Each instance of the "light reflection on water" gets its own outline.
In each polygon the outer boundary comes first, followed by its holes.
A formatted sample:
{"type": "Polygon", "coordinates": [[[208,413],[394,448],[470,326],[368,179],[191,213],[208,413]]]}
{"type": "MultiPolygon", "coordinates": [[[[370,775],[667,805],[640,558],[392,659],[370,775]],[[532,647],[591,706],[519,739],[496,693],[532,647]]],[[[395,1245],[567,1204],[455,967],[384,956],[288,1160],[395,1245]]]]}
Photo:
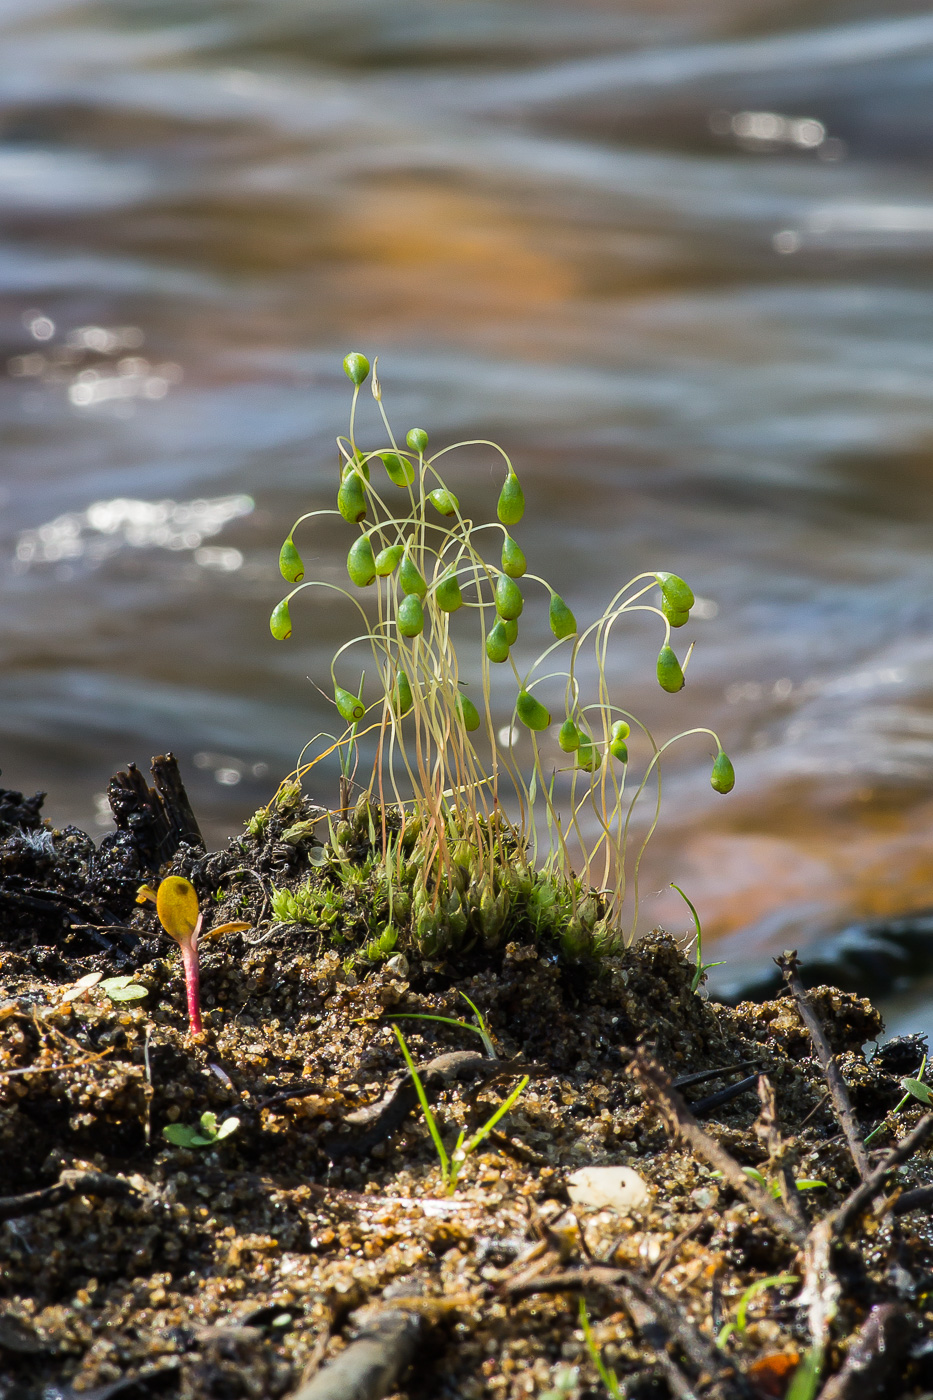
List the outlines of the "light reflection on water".
{"type": "MultiPolygon", "coordinates": [[[[711,723],[736,761],[738,787],[726,801],[709,791],[707,749],[691,740],[671,764],[661,828],[645,867],[645,920],[683,924],[673,879],[699,904],[708,935],[736,933],[765,952],[865,916],[933,903],[933,591],[931,449],[933,442],[933,181],[929,168],[933,18],[900,8],[818,3],[801,31],[799,11],[738,0],[625,9],[597,4],[297,4],[109,5],[15,2],[0,17],[0,361],[5,453],[0,495],[0,767],[11,786],[48,786],[53,817],[94,826],[95,800],[115,767],[173,747],[214,840],[250,811],[330,716],[316,690],[349,617],[338,605],[296,608],[293,642],[275,646],[266,619],[279,594],[277,546],[299,513],[331,505],[347,395],[339,359],[351,347],[379,354],[387,406],[399,429],[423,422],[436,445],[463,436],[500,438],[519,467],[529,505],[521,544],[581,617],[591,617],[624,579],[650,567],[686,574],[702,601],[688,630],[698,646],[681,696],[660,696],[652,678],[658,639],[641,622],[620,636],[611,671],[619,696],[661,736],[711,723]]],[[[493,456],[477,452],[450,479],[471,512],[491,511],[496,491],[493,456]]],[[[339,579],[348,540],[324,528],[308,539],[308,572],[339,579]]],[[[548,634],[529,609],[523,624],[529,662],[548,634]]],[[[509,724],[509,686],[497,680],[501,725],[509,724]]]]}

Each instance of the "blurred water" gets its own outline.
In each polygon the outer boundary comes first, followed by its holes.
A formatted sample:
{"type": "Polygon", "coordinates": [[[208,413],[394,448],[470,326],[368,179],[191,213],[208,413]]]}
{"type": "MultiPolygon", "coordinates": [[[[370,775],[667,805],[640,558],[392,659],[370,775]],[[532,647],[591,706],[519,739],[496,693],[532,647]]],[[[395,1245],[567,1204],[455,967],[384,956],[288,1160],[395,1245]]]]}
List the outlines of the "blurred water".
{"type": "MultiPolygon", "coordinates": [[[[98,798],[114,768],[170,747],[178,754],[211,838],[230,832],[331,716],[316,690],[345,620],[338,608],[308,607],[287,647],[269,638],[267,612],[280,595],[276,549],[295,515],[330,502],[347,397],[339,359],[351,347],[378,354],[388,408],[399,430],[423,422],[436,445],[460,435],[501,439],[519,467],[529,504],[521,542],[582,617],[641,568],[669,568],[687,576],[706,603],[686,638],[698,641],[683,694],[663,696],[652,679],[658,637],[639,622],[619,642],[613,684],[662,737],[702,722],[720,731],[740,776],[730,799],[710,792],[708,744],[693,739],[671,764],[663,822],[646,867],[644,920],[686,927],[671,878],[699,904],[710,937],[742,930],[763,954],[864,916],[931,904],[933,777],[933,287],[933,15],[910,4],[643,1],[376,3],[372,0],[206,0],[196,3],[4,0],[0,7],[0,389],[4,449],[0,493],[0,765],[7,785],[49,788],[51,816],[95,828],[98,798]]],[[[491,454],[475,453],[450,483],[476,511],[491,509],[499,483],[491,454]]],[[[308,565],[335,578],[347,538],[317,535],[308,565]]],[[[544,624],[528,618],[527,645],[546,640],[544,624]]]]}

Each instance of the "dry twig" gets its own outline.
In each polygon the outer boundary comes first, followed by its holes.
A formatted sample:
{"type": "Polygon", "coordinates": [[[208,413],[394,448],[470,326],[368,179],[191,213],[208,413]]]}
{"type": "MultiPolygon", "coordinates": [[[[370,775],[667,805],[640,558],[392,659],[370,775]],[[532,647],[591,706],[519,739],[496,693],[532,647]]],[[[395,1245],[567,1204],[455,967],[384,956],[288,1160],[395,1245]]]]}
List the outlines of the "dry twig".
{"type": "Polygon", "coordinates": [[[659,1110],[672,1134],[679,1137],[722,1174],[723,1178],[783,1237],[799,1249],[806,1244],[806,1231],[788,1212],[785,1208],[753,1183],[732,1156],[719,1144],[705,1133],[678,1093],[674,1090],[663,1070],[641,1048],[634,1053],[630,1067],[643,1090],[659,1110]]]}
{"type": "Polygon", "coordinates": [[[63,1170],[56,1184],[37,1191],[10,1197],[0,1197],[0,1221],[10,1220],[37,1213],[68,1201],[77,1196],[117,1197],[135,1194],[134,1189],[127,1181],[101,1173],[63,1170]]]}
{"type": "Polygon", "coordinates": [[[862,1142],[845,1082],[834,1059],[818,1017],[799,976],[797,952],[790,949],[775,959],[793,996],[802,1021],[806,1027],[823,1072],[831,1097],[836,1116],[844,1132],[849,1149],[860,1178],[865,1182],[870,1172],[868,1153],[862,1142]]]}

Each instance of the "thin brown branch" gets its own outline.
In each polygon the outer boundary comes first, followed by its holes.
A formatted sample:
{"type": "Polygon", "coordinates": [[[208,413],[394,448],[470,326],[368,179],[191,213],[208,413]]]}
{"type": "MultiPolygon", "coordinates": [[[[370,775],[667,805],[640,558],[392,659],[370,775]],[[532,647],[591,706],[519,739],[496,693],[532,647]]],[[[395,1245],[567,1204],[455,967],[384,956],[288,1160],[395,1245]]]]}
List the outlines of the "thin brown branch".
{"type": "Polygon", "coordinates": [[[382,1310],[372,1317],[348,1346],[331,1364],[324,1367],[290,1396],[288,1400],[380,1400],[395,1389],[397,1381],[415,1356],[424,1334],[424,1323],[418,1312],[396,1307],[382,1310]]]}
{"type": "Polygon", "coordinates": [[[843,1366],[837,1374],[830,1378],[820,1393],[820,1400],[860,1400],[888,1392],[896,1372],[900,1372],[913,1336],[913,1329],[903,1309],[897,1305],[888,1303],[874,1306],[851,1342],[843,1366]]]}
{"type": "Polygon", "coordinates": [[[37,1213],[64,1203],[77,1196],[116,1197],[134,1194],[134,1188],[125,1180],[101,1173],[66,1170],[61,1172],[58,1183],[40,1190],[13,1197],[0,1197],[0,1221],[10,1220],[37,1213]]]}
{"type": "Polygon", "coordinates": [[[861,1179],[865,1181],[870,1173],[870,1165],[867,1151],[861,1139],[847,1087],[830,1049],[823,1028],[800,978],[796,951],[790,950],[775,959],[793,996],[800,1016],[808,1032],[829,1090],[834,1110],[844,1134],[854,1163],[861,1179]]]}
{"type": "Polygon", "coordinates": [[[923,1145],[933,1132],[933,1113],[923,1116],[914,1128],[883,1160],[835,1211],[831,1217],[834,1233],[841,1234],[853,1218],[863,1210],[884,1187],[888,1173],[895,1167],[906,1161],[923,1145]]]}
{"type": "Polygon", "coordinates": [[[704,1131],[678,1093],[673,1088],[665,1073],[642,1049],[637,1049],[629,1067],[646,1095],[660,1111],[670,1132],[681,1139],[720,1173],[727,1182],[740,1195],[767,1221],[778,1234],[800,1249],[806,1244],[806,1231],[788,1212],[785,1208],[753,1183],[732,1156],[704,1131]]]}

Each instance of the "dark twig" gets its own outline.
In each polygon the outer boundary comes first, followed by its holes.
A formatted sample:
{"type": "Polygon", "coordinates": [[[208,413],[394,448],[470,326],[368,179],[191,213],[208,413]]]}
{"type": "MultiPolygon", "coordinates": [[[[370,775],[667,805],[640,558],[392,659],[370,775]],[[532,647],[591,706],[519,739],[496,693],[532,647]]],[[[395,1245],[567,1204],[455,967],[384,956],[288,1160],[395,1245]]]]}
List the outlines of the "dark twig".
{"type": "Polygon", "coordinates": [[[844,1133],[854,1163],[862,1181],[866,1180],[870,1172],[869,1158],[860,1135],[846,1085],[833,1056],[818,1017],[799,976],[796,951],[790,950],[775,959],[793,996],[800,1016],[807,1030],[819,1061],[830,1093],[835,1113],[844,1133]]]}
{"type": "Polygon", "coordinates": [[[921,1209],[933,1204],[933,1186],[927,1186],[903,1192],[894,1200],[891,1206],[891,1213],[897,1217],[917,1209],[921,1209]]]}
{"type": "Polygon", "coordinates": [[[913,1335],[913,1329],[903,1309],[896,1304],[875,1305],[851,1342],[843,1366],[837,1374],[830,1378],[820,1393],[820,1400],[869,1400],[888,1391],[895,1372],[899,1373],[913,1335]]]}
{"type": "MultiPolygon", "coordinates": [[[[748,1395],[749,1391],[743,1377],[737,1374],[733,1365],[692,1324],[678,1305],[634,1271],[595,1264],[582,1268],[553,1274],[504,1286],[501,1291],[510,1298],[517,1299],[536,1294],[550,1294],[564,1292],[581,1292],[589,1288],[600,1287],[620,1291],[635,1324],[661,1358],[668,1339],[673,1340],[691,1363],[702,1374],[715,1377],[729,1387],[733,1395],[748,1395]]],[[[680,1394],[692,1393],[681,1372],[680,1380],[687,1390],[679,1389],[680,1394]]]]}
{"type": "Polygon", "coordinates": [[[787,1148],[782,1139],[777,1115],[776,1098],[773,1086],[767,1075],[760,1075],[758,1083],[758,1090],[761,1107],[755,1131],[768,1153],[769,1173],[777,1176],[783,1203],[789,1214],[797,1221],[801,1228],[806,1229],[807,1224],[800,1195],[791,1168],[797,1162],[798,1153],[792,1148],[787,1148]]]}
{"type": "Polygon", "coordinates": [[[344,1351],[329,1365],[322,1369],[290,1396],[288,1400],[380,1400],[395,1389],[397,1381],[412,1360],[424,1335],[424,1321],[418,1312],[397,1306],[383,1309],[374,1314],[344,1351]]]}
{"type": "Polygon", "coordinates": [[[756,1073],[713,1094],[691,1105],[691,1109],[695,1116],[701,1116],[730,1102],[741,1095],[748,1092],[754,1092],[760,1076],[756,1073]]]}
{"type": "Polygon", "coordinates": [[[730,1074],[756,1068],[756,1061],[746,1061],[723,1067],[704,1070],[679,1077],[672,1082],[672,1087],[679,1090],[716,1078],[724,1077],[730,1074]]]}
{"type": "Polygon", "coordinates": [[[911,1132],[893,1149],[888,1153],[880,1164],[849,1196],[830,1217],[834,1233],[841,1234],[853,1218],[862,1211],[883,1188],[888,1174],[892,1169],[909,1159],[926,1141],[933,1131],[933,1113],[922,1118],[911,1132]]]}
{"type": "Polygon", "coordinates": [[[800,1249],[806,1243],[806,1232],[777,1201],[754,1184],[731,1155],[719,1144],[705,1133],[678,1093],[674,1090],[663,1071],[642,1049],[638,1049],[633,1057],[630,1067],[643,1090],[659,1110],[672,1134],[679,1137],[719,1172],[734,1190],[768,1221],[778,1234],[800,1249]]]}
{"type": "Polygon", "coordinates": [[[127,1181],[101,1173],[66,1170],[61,1172],[58,1182],[50,1187],[18,1196],[0,1197],[0,1222],[30,1215],[56,1206],[81,1195],[104,1197],[116,1197],[134,1194],[134,1189],[127,1181]]]}

